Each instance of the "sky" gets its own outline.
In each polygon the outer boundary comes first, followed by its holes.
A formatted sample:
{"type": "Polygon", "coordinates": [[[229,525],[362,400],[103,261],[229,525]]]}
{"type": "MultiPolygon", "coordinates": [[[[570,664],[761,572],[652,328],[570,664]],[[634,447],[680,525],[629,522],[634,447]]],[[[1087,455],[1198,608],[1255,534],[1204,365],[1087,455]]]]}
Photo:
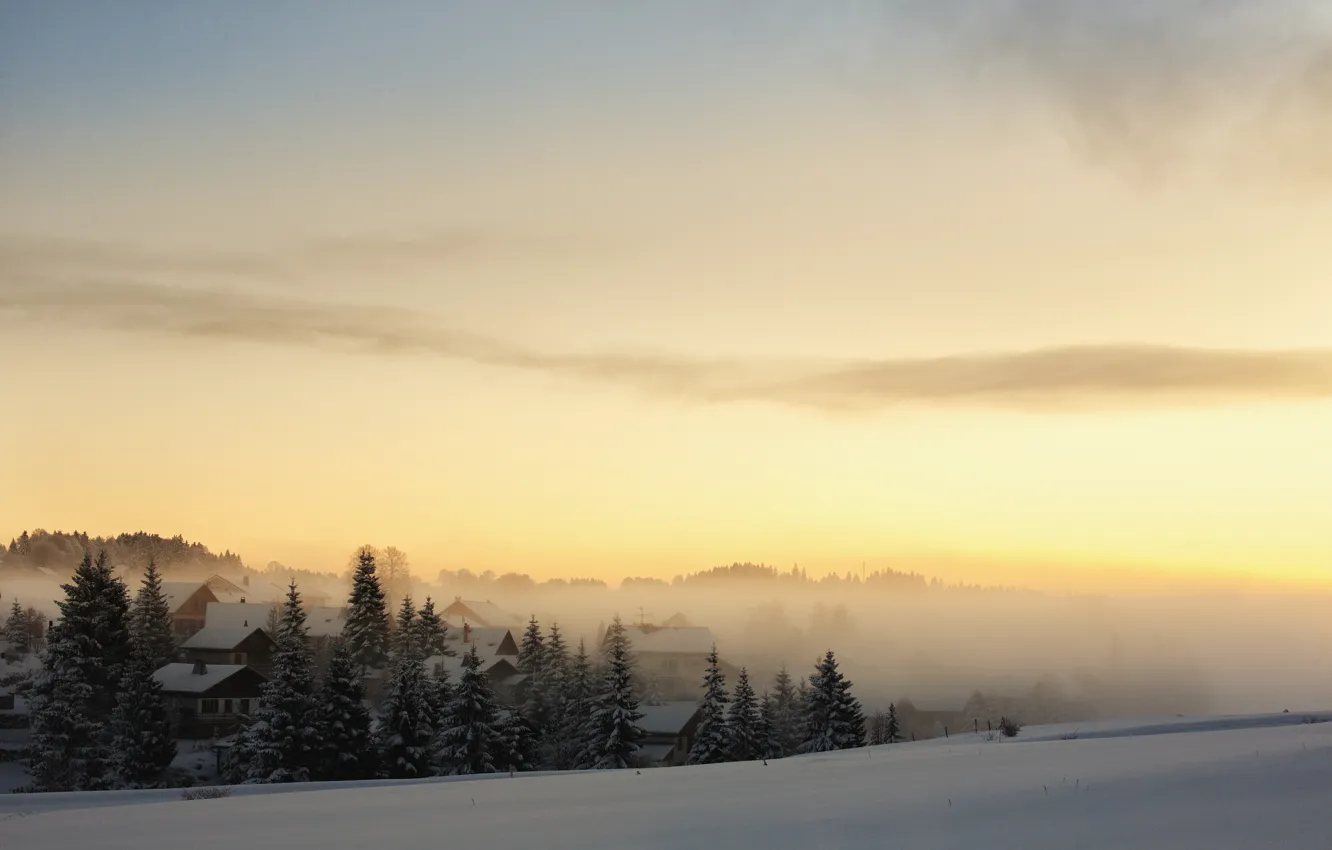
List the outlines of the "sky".
{"type": "Polygon", "coordinates": [[[1327,2],[1012,0],[703,3],[199,2],[55,3],[2,0],[0,11],[0,512],[5,527],[179,533],[260,563],[336,569],[359,543],[397,544],[421,571],[463,567],[549,576],[664,576],[747,559],[820,572],[895,567],[962,580],[1074,589],[1162,583],[1332,585],[1332,259],[1332,13],[1327,2]]]}

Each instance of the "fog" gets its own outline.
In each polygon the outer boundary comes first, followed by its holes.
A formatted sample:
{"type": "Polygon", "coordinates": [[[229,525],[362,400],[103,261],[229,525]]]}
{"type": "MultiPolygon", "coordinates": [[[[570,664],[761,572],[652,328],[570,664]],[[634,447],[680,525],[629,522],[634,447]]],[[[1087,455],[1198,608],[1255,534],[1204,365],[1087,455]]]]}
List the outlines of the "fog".
{"type": "MultiPolygon", "coordinates": [[[[1332,639],[1332,597],[1323,594],[1069,595],[946,587],[915,576],[896,576],[887,582],[789,581],[787,576],[733,580],[694,576],[671,583],[633,579],[622,585],[535,583],[521,576],[481,577],[443,572],[435,582],[411,579],[411,591],[418,604],[431,595],[442,609],[455,599],[490,601],[524,621],[535,614],[545,628],[556,620],[572,646],[582,639],[594,646],[601,629],[618,615],[627,623],[661,624],[679,614],[689,625],[709,627],[727,664],[746,667],[764,684],[783,665],[802,676],[827,649],[834,649],[868,712],[906,699],[921,710],[957,712],[977,690],[1035,718],[1080,719],[1102,716],[1321,710],[1332,707],[1332,675],[1325,651],[1332,639]]],[[[14,599],[55,616],[56,581],[0,571],[0,606],[7,612],[14,599]]],[[[294,576],[307,595],[339,605],[347,590],[345,576],[305,574],[294,576]]],[[[279,581],[277,565],[253,576],[272,590],[279,581]]],[[[185,580],[185,571],[167,569],[167,580],[185,580]]],[[[133,589],[138,574],[124,574],[133,589]]]]}

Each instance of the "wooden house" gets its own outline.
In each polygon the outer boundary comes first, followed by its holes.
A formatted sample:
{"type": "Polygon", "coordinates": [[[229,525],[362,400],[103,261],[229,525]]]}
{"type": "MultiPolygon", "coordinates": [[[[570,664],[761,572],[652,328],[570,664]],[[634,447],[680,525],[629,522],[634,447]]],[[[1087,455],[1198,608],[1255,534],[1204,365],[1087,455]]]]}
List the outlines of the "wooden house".
{"type": "Polygon", "coordinates": [[[213,665],[221,664],[248,665],[265,676],[271,675],[272,655],[275,649],[275,642],[263,628],[255,626],[245,627],[206,626],[181,644],[183,660],[190,662],[202,662],[213,665]]]}
{"type": "Polygon", "coordinates": [[[197,661],[192,663],[174,663],[166,665],[154,673],[154,677],[162,686],[162,691],[173,711],[176,737],[197,739],[233,733],[245,717],[257,708],[266,678],[252,667],[234,664],[209,664],[197,661]]]}
{"type": "Polygon", "coordinates": [[[206,584],[199,582],[163,582],[162,592],[167,602],[171,618],[172,630],[178,640],[184,640],[205,626],[208,603],[219,601],[206,584]]]}
{"type": "Polygon", "coordinates": [[[639,725],[647,735],[640,743],[641,751],[648,763],[654,766],[671,766],[684,764],[693,745],[701,718],[701,708],[697,700],[667,702],[659,705],[640,705],[639,711],[644,715],[639,725]]]}

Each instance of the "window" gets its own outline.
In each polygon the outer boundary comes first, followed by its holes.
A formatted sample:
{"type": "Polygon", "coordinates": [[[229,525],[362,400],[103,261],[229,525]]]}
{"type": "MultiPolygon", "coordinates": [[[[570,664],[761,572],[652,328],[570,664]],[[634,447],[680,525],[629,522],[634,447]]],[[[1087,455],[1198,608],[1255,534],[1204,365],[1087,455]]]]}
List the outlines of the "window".
{"type": "Polygon", "coordinates": [[[201,699],[199,711],[203,715],[213,715],[218,714],[219,702],[217,699],[201,699]]]}
{"type": "Polygon", "coordinates": [[[223,713],[229,715],[233,713],[233,699],[225,699],[223,702],[223,713]]]}
{"type": "Polygon", "coordinates": [[[232,653],[232,664],[247,664],[247,658],[246,653],[232,653]]]}
{"type": "Polygon", "coordinates": [[[248,698],[241,698],[239,701],[239,713],[243,715],[248,715],[251,710],[251,700],[248,698]]]}

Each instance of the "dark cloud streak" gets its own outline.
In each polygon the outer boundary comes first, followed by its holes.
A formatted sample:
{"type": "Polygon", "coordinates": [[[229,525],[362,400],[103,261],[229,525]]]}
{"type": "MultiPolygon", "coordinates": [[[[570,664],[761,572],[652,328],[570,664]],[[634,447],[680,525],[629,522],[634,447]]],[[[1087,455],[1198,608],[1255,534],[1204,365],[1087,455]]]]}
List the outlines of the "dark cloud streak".
{"type": "Polygon", "coordinates": [[[920,359],[891,359],[835,362],[726,360],[615,352],[572,354],[543,351],[510,342],[447,329],[419,313],[395,308],[342,304],[321,304],[234,291],[122,283],[31,283],[0,280],[0,311],[9,321],[86,326],[188,338],[284,345],[385,356],[415,355],[600,382],[692,402],[759,402],[826,411],[872,410],[901,404],[966,406],[1032,410],[1182,406],[1216,403],[1332,398],[1332,350],[1245,351],[1138,345],[1081,346],[920,359]]]}

